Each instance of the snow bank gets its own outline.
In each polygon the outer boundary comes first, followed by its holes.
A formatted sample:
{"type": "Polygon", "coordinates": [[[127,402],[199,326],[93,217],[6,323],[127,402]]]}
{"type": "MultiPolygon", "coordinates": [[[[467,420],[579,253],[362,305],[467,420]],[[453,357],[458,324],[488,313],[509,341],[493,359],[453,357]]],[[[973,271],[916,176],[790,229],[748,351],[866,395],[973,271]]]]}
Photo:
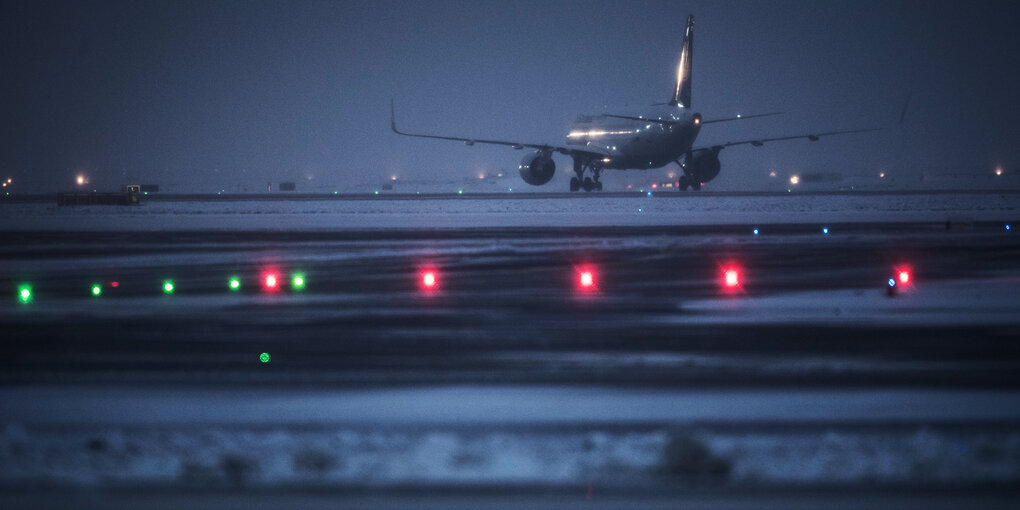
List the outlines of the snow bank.
{"type": "Polygon", "coordinates": [[[60,207],[44,204],[1,204],[0,230],[137,231],[172,230],[335,230],[392,228],[407,229],[555,226],[648,226],[835,222],[942,222],[950,218],[977,221],[1005,221],[1018,217],[1016,194],[963,193],[959,194],[731,196],[689,194],[684,196],[618,197],[485,198],[466,196],[449,199],[421,199],[393,200],[381,195],[377,200],[175,202],[171,201],[150,201],[138,207],[60,207]]]}

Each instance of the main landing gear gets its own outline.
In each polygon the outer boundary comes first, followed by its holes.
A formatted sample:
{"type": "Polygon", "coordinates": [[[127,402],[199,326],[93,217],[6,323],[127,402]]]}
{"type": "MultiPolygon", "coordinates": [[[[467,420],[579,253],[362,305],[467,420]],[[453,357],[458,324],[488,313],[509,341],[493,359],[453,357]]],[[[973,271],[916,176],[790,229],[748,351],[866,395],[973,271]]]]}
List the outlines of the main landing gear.
{"type": "Polygon", "coordinates": [[[574,158],[574,171],[577,177],[572,177],[570,183],[570,191],[573,192],[583,189],[587,192],[595,190],[601,191],[603,187],[600,181],[600,174],[603,169],[598,165],[590,161],[586,161],[579,158],[574,158]],[[592,172],[592,176],[586,178],[584,174],[588,171],[592,172]]]}
{"type": "Polygon", "coordinates": [[[701,188],[701,183],[692,177],[685,175],[681,175],[679,181],[679,190],[686,191],[689,187],[694,191],[699,191],[701,188]]]}
{"type": "Polygon", "coordinates": [[[691,161],[692,155],[689,151],[683,163],[677,158],[676,163],[681,167],[682,173],[678,182],[678,189],[681,191],[685,191],[689,188],[694,191],[700,191],[702,182],[693,176],[687,174],[687,164],[691,161]]]}

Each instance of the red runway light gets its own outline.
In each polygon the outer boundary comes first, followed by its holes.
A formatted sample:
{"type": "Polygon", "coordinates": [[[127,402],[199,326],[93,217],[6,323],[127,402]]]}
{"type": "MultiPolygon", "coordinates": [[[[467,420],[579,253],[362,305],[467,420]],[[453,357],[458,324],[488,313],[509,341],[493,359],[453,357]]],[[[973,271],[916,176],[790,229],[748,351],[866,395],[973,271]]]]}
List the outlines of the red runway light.
{"type": "Polygon", "coordinates": [[[912,275],[912,268],[907,265],[900,265],[893,268],[893,277],[898,285],[907,285],[912,283],[913,276],[912,275]]]}
{"type": "Polygon", "coordinates": [[[426,271],[422,273],[422,285],[427,289],[432,289],[437,286],[438,280],[435,271],[426,271]]]}
{"type": "Polygon", "coordinates": [[[720,285],[723,291],[728,292],[738,292],[742,289],[743,281],[741,274],[741,269],[738,265],[729,264],[720,267],[720,285]]]}
{"type": "Polygon", "coordinates": [[[594,282],[594,277],[590,271],[586,271],[581,273],[580,278],[580,283],[582,287],[589,287],[593,286],[594,282]]]}
{"type": "Polygon", "coordinates": [[[725,271],[724,278],[724,282],[726,287],[730,288],[734,288],[739,286],[739,274],[737,270],[733,269],[729,269],[725,271]]]}
{"type": "Polygon", "coordinates": [[[598,288],[597,283],[597,275],[595,270],[589,266],[584,266],[586,267],[577,268],[577,285],[579,290],[588,292],[590,291],[594,291],[598,288]]]}
{"type": "Polygon", "coordinates": [[[114,281],[112,282],[111,283],[111,287],[115,288],[119,287],[119,283],[118,281],[114,281]]]}
{"type": "Polygon", "coordinates": [[[906,284],[910,282],[910,274],[908,270],[900,270],[898,273],[898,278],[900,283],[902,284],[906,284]]]}
{"type": "Polygon", "coordinates": [[[278,286],[278,276],[274,273],[270,273],[265,276],[264,280],[264,284],[267,289],[271,290],[275,290],[278,286]]]}

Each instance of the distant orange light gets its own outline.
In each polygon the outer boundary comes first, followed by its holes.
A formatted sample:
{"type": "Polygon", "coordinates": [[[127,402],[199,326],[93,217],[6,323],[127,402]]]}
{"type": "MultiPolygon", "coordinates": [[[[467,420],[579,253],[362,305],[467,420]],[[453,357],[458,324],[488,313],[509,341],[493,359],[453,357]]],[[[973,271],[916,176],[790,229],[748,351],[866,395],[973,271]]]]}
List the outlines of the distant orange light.
{"type": "Polygon", "coordinates": [[[83,185],[85,181],[84,177],[80,175],[78,175],[76,181],[78,185],[83,185]]]}
{"type": "Polygon", "coordinates": [[[997,176],[1001,176],[1003,174],[1003,170],[1001,168],[997,168],[995,171],[995,175],[997,176]]]}

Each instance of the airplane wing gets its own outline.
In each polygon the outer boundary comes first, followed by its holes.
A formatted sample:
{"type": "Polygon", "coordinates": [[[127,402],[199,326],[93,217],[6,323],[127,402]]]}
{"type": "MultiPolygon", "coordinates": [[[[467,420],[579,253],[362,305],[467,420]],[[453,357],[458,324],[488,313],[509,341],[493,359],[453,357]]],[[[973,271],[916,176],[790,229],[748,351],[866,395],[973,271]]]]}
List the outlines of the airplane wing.
{"type": "Polygon", "coordinates": [[[773,112],[769,113],[748,115],[739,115],[735,117],[726,118],[718,119],[702,120],[701,124],[706,124],[732,121],[741,120],[771,116],[778,115],[782,114],[784,112],[773,112]]]}
{"type": "Polygon", "coordinates": [[[824,132],[809,134],[787,136],[771,138],[762,138],[723,143],[709,146],[692,148],[692,152],[707,150],[715,150],[740,145],[750,145],[758,147],[770,142],[782,141],[798,139],[807,139],[811,141],[817,141],[820,137],[844,134],[868,132],[880,130],[882,128],[867,128],[865,129],[847,130],[824,132]]]}
{"type": "MultiPolygon", "coordinates": [[[[655,119],[639,116],[631,116],[612,114],[601,114],[605,117],[625,119],[651,123],[672,125],[675,124],[685,124],[687,121],[676,121],[665,119],[655,119]]],[[[748,115],[743,115],[735,117],[718,119],[702,120],[700,124],[703,124],[741,120],[764,117],[782,114],[784,112],[773,112],[769,113],[748,115]]]]}
{"type": "Polygon", "coordinates": [[[406,136],[457,141],[463,142],[470,147],[477,143],[507,146],[516,149],[531,148],[544,151],[555,152],[568,155],[577,155],[600,158],[614,155],[610,152],[593,146],[577,147],[572,147],[544,144],[538,144],[508,141],[435,135],[410,133],[398,130],[395,121],[395,110],[391,99],[391,128],[395,134],[406,136]]]}

